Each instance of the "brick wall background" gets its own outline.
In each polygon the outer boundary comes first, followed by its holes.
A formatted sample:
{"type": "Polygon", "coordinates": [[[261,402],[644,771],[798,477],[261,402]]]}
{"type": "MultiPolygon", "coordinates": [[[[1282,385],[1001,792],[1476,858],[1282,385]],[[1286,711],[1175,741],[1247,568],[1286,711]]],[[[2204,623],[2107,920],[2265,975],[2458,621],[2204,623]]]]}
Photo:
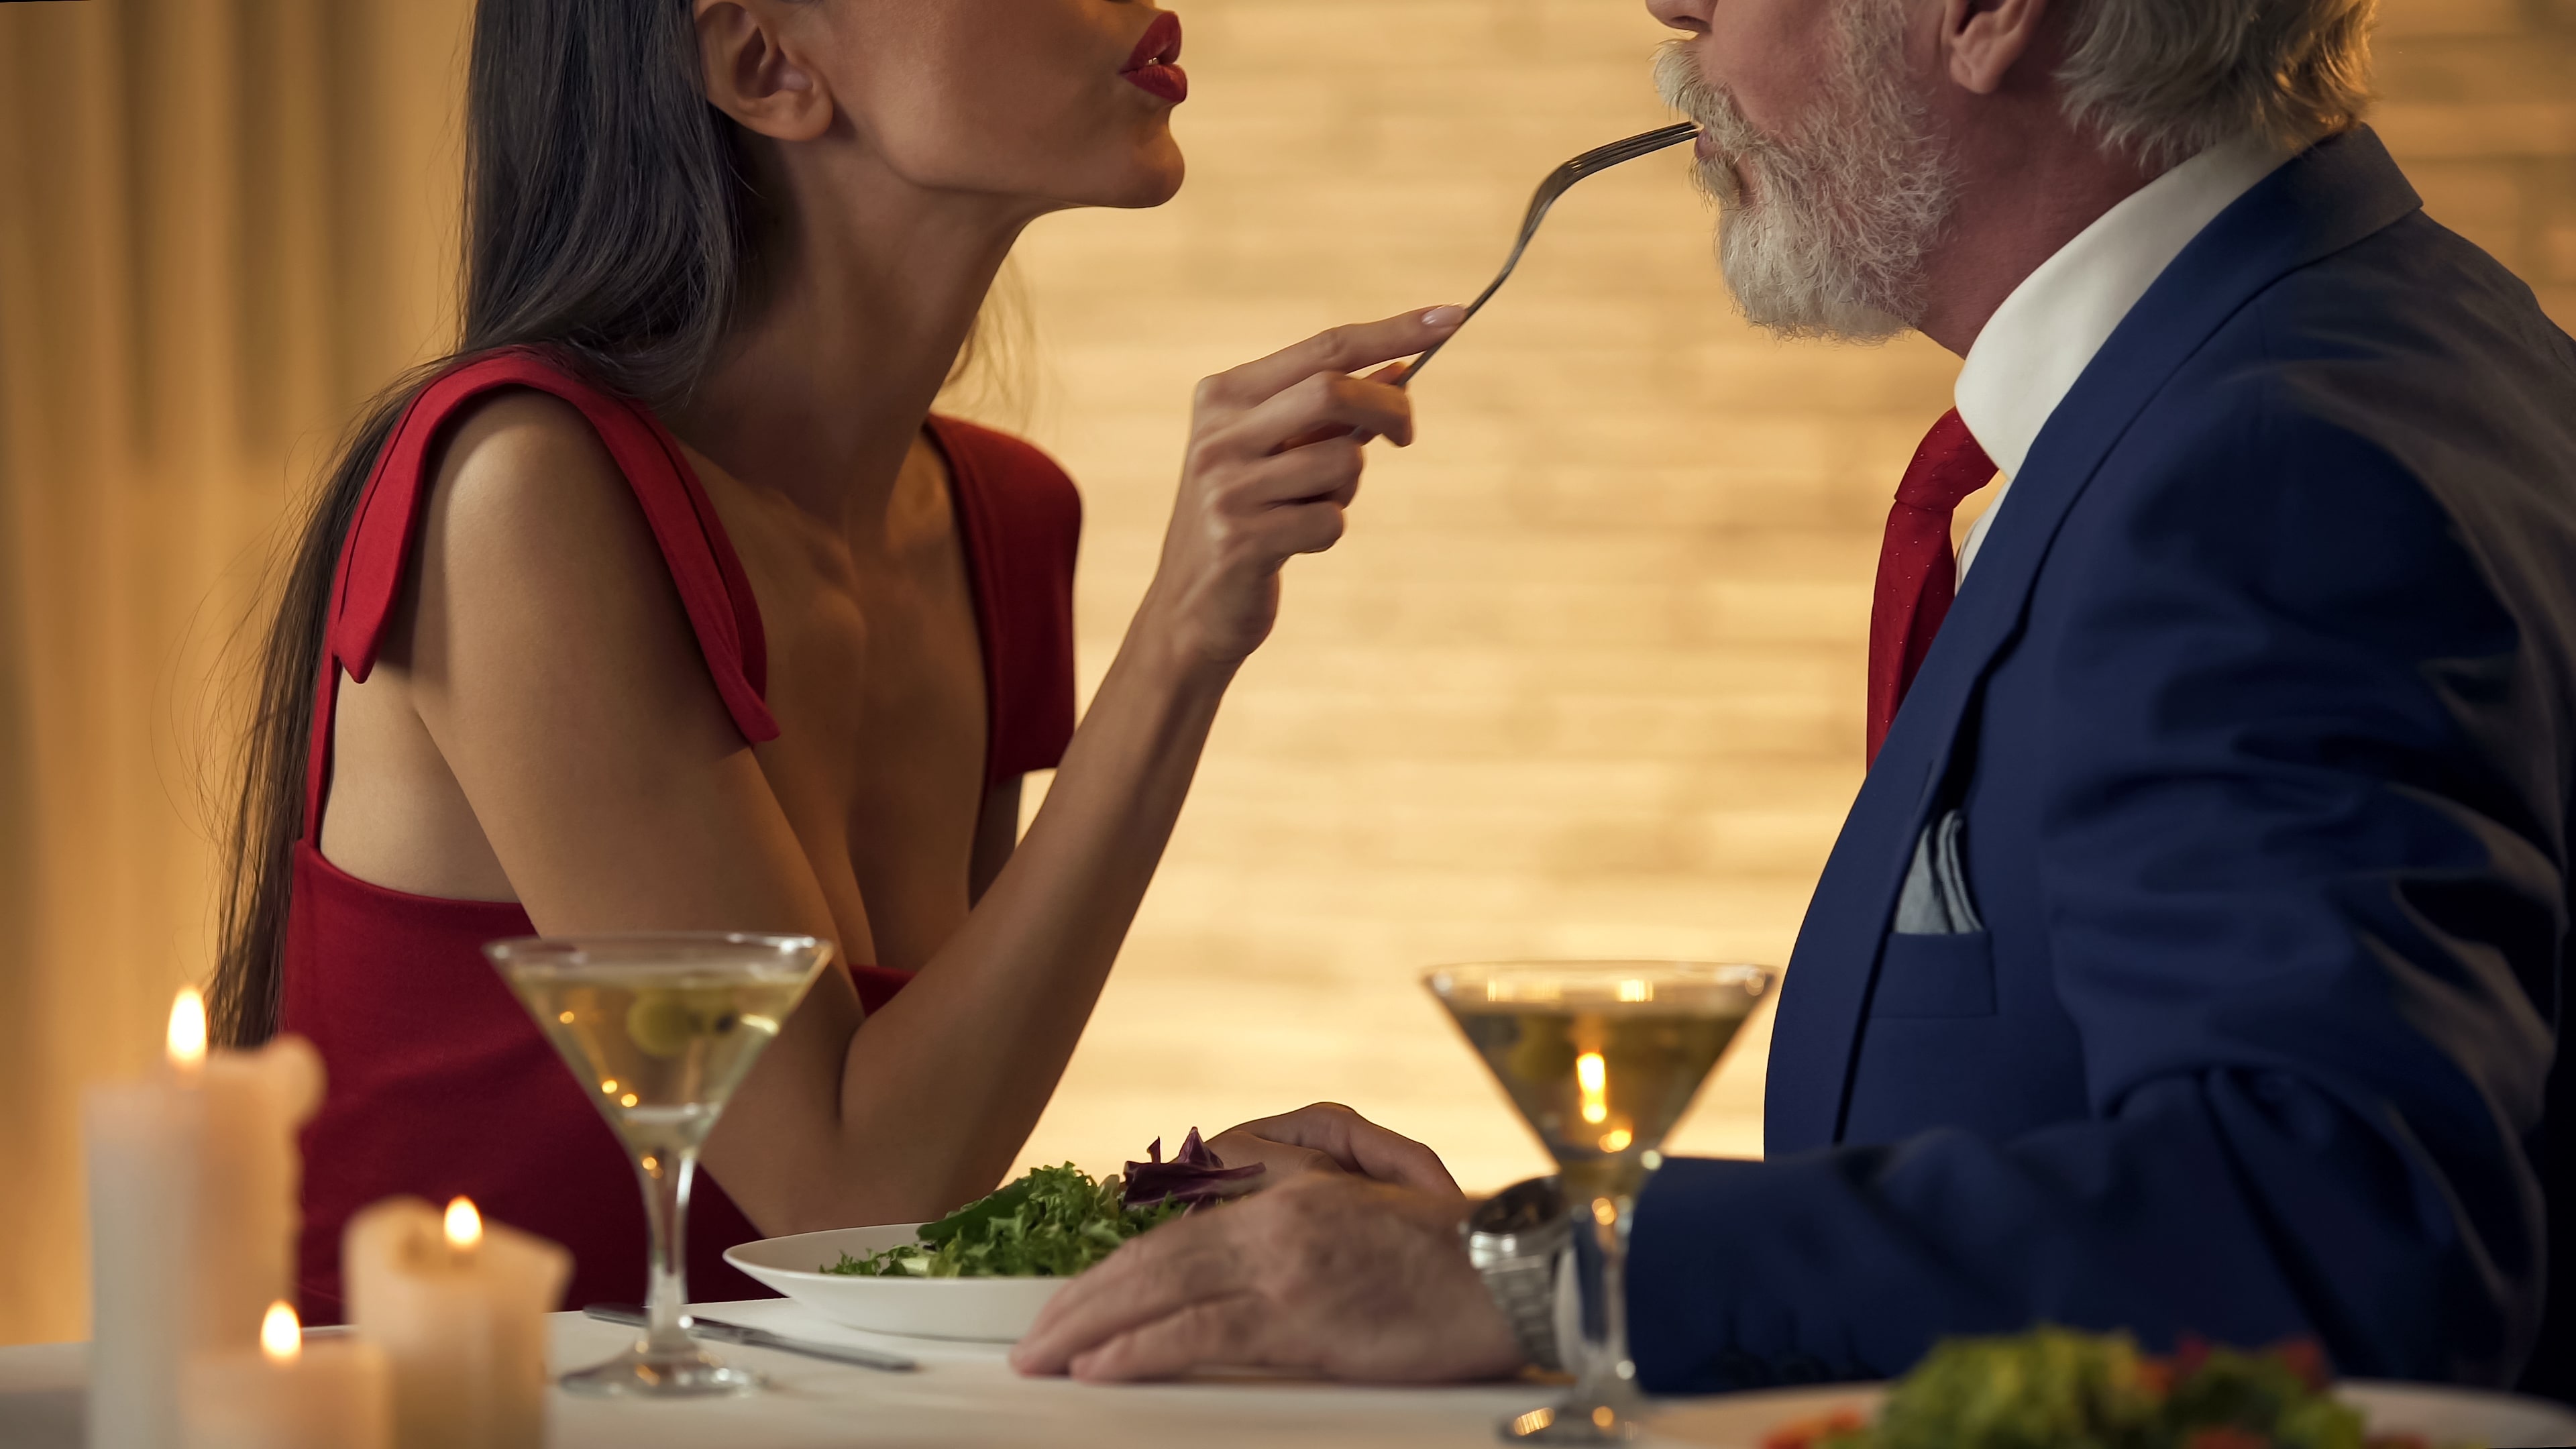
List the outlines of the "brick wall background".
{"type": "MultiPolygon", "coordinates": [[[[1511,287],[1421,383],[1417,447],[1380,451],[1343,547],[1291,570],[1283,626],[1238,682],[1163,874],[1028,1160],[1112,1165],[1149,1139],[1327,1097],[1435,1143],[1470,1187],[1541,1171],[1543,1160],[1414,980],[1429,963],[1499,956],[1652,955],[1782,960],[1858,777],[1868,586],[1887,497],[1917,437],[1945,405],[1956,361],[1920,340],[1874,349],[1772,344],[1731,315],[1707,256],[1708,216],[1670,152],[1592,180],[1560,206],[1511,287]]],[[[1645,80],[1657,26],[1629,0],[1193,0],[1184,7],[1195,92],[1176,124],[1194,164],[1182,198],[1157,213],[1050,218],[1023,245],[1038,383],[1021,419],[1083,482],[1090,508],[1081,590],[1082,666],[1096,679],[1146,581],[1169,497],[1190,380],[1332,322],[1470,296],[1491,272],[1535,180],[1566,155],[1664,121],[1645,80]]],[[[2544,292],[2563,325],[2576,325],[2576,0],[2383,0],[2381,127],[2440,219],[2488,248],[2544,292]]],[[[1758,1022],[1677,1138],[1691,1151],[1756,1154],[1766,1028],[1758,1022]]]]}

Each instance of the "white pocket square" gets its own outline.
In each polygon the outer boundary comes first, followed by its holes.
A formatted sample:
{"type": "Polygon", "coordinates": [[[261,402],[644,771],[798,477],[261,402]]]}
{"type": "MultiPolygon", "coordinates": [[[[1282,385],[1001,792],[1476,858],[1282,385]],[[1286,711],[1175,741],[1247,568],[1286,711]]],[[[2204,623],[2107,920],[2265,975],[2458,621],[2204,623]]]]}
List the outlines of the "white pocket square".
{"type": "Polygon", "coordinates": [[[1921,835],[1897,906],[1895,933],[1905,935],[1954,935],[1982,932],[1986,927],[1976,911],[1967,882],[1964,863],[1964,815],[1954,808],[1937,818],[1921,835]]]}

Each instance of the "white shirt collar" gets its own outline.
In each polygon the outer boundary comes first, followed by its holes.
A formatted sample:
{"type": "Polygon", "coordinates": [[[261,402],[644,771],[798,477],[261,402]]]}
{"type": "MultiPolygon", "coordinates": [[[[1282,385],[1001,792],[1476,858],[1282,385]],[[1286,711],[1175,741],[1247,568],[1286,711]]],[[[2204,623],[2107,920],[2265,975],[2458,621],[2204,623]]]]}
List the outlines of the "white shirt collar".
{"type": "MultiPolygon", "coordinates": [[[[1973,343],[1956,383],[1955,404],[1967,426],[2008,483],[2020,473],[2044,425],[2126,316],[2167,267],[2219,215],[2296,152],[2251,133],[2201,152],[2118,203],[2029,275],[2002,303],[1973,343]]],[[[2000,495],[1977,522],[1961,554],[1960,577],[1964,575],[2003,500],[2000,495]]]]}

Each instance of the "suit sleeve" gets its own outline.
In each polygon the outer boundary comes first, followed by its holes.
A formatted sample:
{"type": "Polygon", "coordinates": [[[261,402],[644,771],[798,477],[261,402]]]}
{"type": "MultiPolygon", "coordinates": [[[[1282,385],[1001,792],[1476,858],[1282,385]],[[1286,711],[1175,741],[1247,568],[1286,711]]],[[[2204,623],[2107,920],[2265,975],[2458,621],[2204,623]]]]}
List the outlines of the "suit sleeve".
{"type": "Polygon", "coordinates": [[[2543,1207],[2530,1154],[2555,1046],[2548,1014],[2567,929],[2559,821],[2564,724],[2541,716],[2520,635],[2448,513],[2417,474],[2355,431],[2276,405],[2220,431],[2191,465],[2086,523],[2096,565],[2048,599],[2071,612],[2050,647],[2039,872],[2055,986],[2085,1048],[2087,1115],[2008,1141],[1947,1129],[1893,1144],[1831,1148],[1765,1164],[1676,1160],[1646,1190],[1633,1235],[1630,1322],[1643,1381],[1665,1393],[1902,1372],[1944,1334],[2017,1330],[2037,1321],[2133,1330],[2152,1348],[2187,1332],[2247,1344],[2313,1333],[2346,1374],[2509,1384],[2539,1326],[2543,1207]]]}

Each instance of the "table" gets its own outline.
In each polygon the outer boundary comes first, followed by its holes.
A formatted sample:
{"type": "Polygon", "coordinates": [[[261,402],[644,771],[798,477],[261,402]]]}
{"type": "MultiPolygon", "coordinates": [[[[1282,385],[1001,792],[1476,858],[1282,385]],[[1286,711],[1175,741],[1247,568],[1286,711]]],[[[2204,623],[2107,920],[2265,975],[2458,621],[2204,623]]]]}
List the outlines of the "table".
{"type": "MultiPolygon", "coordinates": [[[[1303,1449],[1318,1446],[1490,1449],[1499,1419],[1548,1401],[1556,1390],[1534,1383],[1425,1389],[1356,1387],[1248,1377],[1146,1386],[1098,1386],[1021,1378],[1008,1369],[1001,1347],[891,1338],[827,1324],[784,1299],[701,1306],[705,1315],[813,1339],[891,1349],[921,1362],[916,1374],[882,1374],[763,1350],[719,1346],[720,1356],[770,1375],[770,1393],[734,1399],[654,1405],[556,1395],[551,1441],[565,1449],[815,1449],[884,1444],[931,1449],[941,1446],[1031,1445],[1054,1449],[1145,1449],[1212,1444],[1258,1449],[1303,1449]]],[[[2415,1428],[2497,1446],[2576,1443],[2576,1412],[2501,1396],[2390,1386],[2356,1388],[2380,1428],[2415,1428]]],[[[86,1345],[54,1344],[0,1350],[0,1444],[13,1449],[80,1449],[86,1345]]],[[[1673,1402],[1655,1419],[1655,1439],[1666,1444],[1752,1449],[1765,1429],[1838,1403],[1867,1404],[1872,1390],[1839,1387],[1673,1402]]],[[[632,1331],[560,1313],[550,1320],[553,1359],[560,1368],[605,1359],[627,1342],[632,1331]]]]}

